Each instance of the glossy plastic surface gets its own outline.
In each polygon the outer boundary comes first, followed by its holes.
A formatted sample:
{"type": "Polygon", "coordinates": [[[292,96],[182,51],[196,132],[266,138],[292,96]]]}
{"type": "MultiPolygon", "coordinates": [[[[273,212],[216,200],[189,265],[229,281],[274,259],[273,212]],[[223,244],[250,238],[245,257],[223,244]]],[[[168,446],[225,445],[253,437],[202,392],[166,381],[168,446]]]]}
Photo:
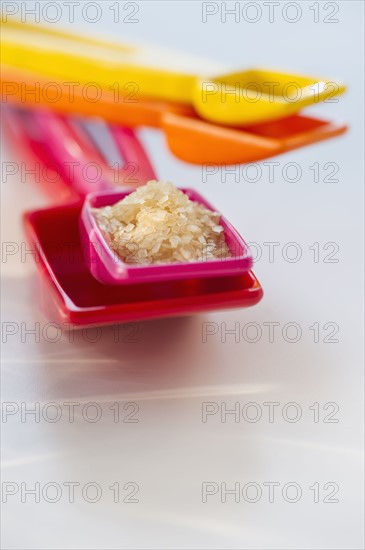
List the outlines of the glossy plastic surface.
{"type": "Polygon", "coordinates": [[[238,128],[232,128],[216,125],[202,120],[197,117],[188,117],[170,112],[165,114],[162,120],[162,127],[165,133],[168,145],[174,155],[187,162],[195,164],[212,163],[216,165],[225,164],[236,164],[247,163],[262,160],[304,146],[340,135],[346,132],[348,126],[301,115],[293,115],[287,118],[238,128]]]}
{"type": "Polygon", "coordinates": [[[151,61],[145,49],[120,45],[113,46],[110,42],[99,41],[96,45],[91,39],[88,44],[69,33],[56,33],[24,23],[21,27],[9,21],[3,25],[2,38],[2,63],[9,67],[33,72],[39,77],[56,79],[66,82],[77,82],[84,84],[90,83],[90,74],[102,89],[110,90],[123,77],[123,82],[137,83],[139,97],[148,97],[192,105],[202,118],[218,123],[235,126],[276,119],[294,114],[304,107],[335,96],[345,91],[345,86],[327,79],[265,70],[258,68],[220,75],[214,78],[180,72],[158,67],[158,59],[151,61]]]}
{"type": "Polygon", "coordinates": [[[38,75],[52,80],[57,79],[67,82],[90,83],[90,74],[95,82],[104,89],[113,89],[116,82],[131,83],[137,83],[139,93],[143,95],[180,102],[190,102],[196,75],[158,67],[158,58],[155,63],[151,63],[147,49],[121,44],[114,44],[107,41],[89,39],[80,40],[76,34],[62,32],[52,33],[49,27],[45,29],[40,25],[34,26],[26,23],[14,25],[9,18],[2,26],[2,63],[11,67],[20,68],[34,72],[38,75]]]}
{"type": "Polygon", "coordinates": [[[222,124],[237,126],[278,119],[292,115],[307,106],[326,99],[330,99],[344,92],[346,88],[343,84],[326,79],[302,75],[279,72],[257,68],[244,71],[221,75],[211,79],[197,79],[194,87],[193,98],[193,105],[202,118],[222,124]]]}
{"type": "MultiPolygon", "coordinates": [[[[141,282],[163,281],[186,278],[212,277],[234,275],[241,274],[252,267],[252,257],[247,245],[243,239],[228,221],[222,216],[219,223],[224,227],[225,238],[232,257],[197,262],[175,263],[160,265],[145,265],[129,263],[125,263],[109,246],[106,238],[98,226],[92,209],[114,204],[128,195],[131,191],[90,194],[86,197],[82,210],[80,227],[82,240],[85,252],[85,260],[93,276],[104,284],[127,284],[141,282]]],[[[209,210],[216,211],[200,194],[191,189],[181,189],[192,200],[204,205],[209,210]]],[[[133,259],[133,248],[131,254],[131,262],[133,259]]]]}
{"type": "MultiPolygon", "coordinates": [[[[173,154],[182,160],[196,164],[212,162],[218,164],[248,163],[278,155],[286,151],[340,135],[346,131],[348,126],[297,114],[278,120],[239,127],[229,127],[208,122],[196,115],[191,107],[175,103],[142,98],[136,103],[123,100],[116,104],[112,93],[104,92],[98,104],[98,115],[118,129],[122,125],[133,127],[141,125],[155,127],[160,127],[164,131],[169,148],[173,154]]],[[[95,115],[95,105],[85,100],[81,93],[76,90],[71,102],[69,90],[60,82],[58,88],[62,93],[57,102],[47,101],[46,87],[48,83],[25,72],[9,71],[5,68],[0,76],[2,84],[2,97],[4,102],[11,105],[26,106],[31,109],[38,109],[42,105],[62,114],[75,113],[90,117],[95,115]],[[34,101],[34,94],[23,94],[22,85],[25,81],[29,87],[40,86],[40,103],[34,101]]]]}
{"type": "Polygon", "coordinates": [[[103,90],[102,95],[97,103],[87,101],[83,92],[83,86],[75,86],[70,95],[70,88],[60,80],[55,79],[57,86],[57,96],[51,94],[49,87],[49,79],[23,69],[2,65],[0,73],[2,102],[30,108],[47,108],[61,114],[76,114],[91,117],[99,116],[109,123],[132,127],[142,125],[154,127],[160,127],[162,115],[170,110],[175,113],[189,116],[194,114],[192,107],[175,102],[142,97],[135,101],[131,98],[122,94],[116,99],[115,94],[109,90],[103,90]],[[24,94],[25,86],[29,89],[39,89],[39,94],[24,94]]]}
{"type": "Polygon", "coordinates": [[[162,317],[186,315],[204,311],[252,306],[262,298],[263,293],[260,284],[250,271],[236,276],[175,280],[154,283],[134,284],[115,286],[103,285],[92,276],[85,262],[83,249],[79,235],[79,219],[82,205],[66,205],[25,214],[25,227],[30,246],[37,249],[37,266],[41,275],[42,302],[48,317],[56,322],[80,325],[113,323],[162,317]]]}
{"type": "Polygon", "coordinates": [[[96,147],[82,127],[72,124],[71,120],[48,111],[34,111],[32,115],[33,124],[37,127],[47,147],[60,166],[67,167],[72,166],[73,187],[82,195],[92,192],[108,190],[128,181],[128,186],[138,186],[155,177],[152,167],[144,151],[132,130],[119,127],[113,129],[113,135],[125,161],[125,165],[114,169],[108,166],[106,160],[96,147]],[[132,179],[130,175],[132,166],[134,174],[132,179]]]}
{"type": "MultiPolygon", "coordinates": [[[[44,189],[55,200],[70,201],[62,206],[26,213],[24,217],[26,233],[31,246],[36,252],[36,264],[40,274],[39,284],[42,308],[49,319],[61,323],[68,323],[79,326],[122,322],[170,316],[186,315],[204,311],[254,305],[262,298],[263,290],[251,271],[238,276],[197,278],[150,283],[114,286],[101,284],[92,275],[85,261],[85,249],[81,243],[79,228],[83,197],[74,191],[72,184],[58,177],[58,186],[52,186],[46,181],[41,180],[44,189]]],[[[46,147],[31,114],[6,108],[5,126],[16,145],[32,161],[36,158],[46,165],[52,162],[51,149],[46,147]]],[[[123,145],[124,153],[138,156],[143,150],[136,137],[128,130],[128,138],[123,145]]],[[[122,140],[122,129],[117,133],[122,140]]],[[[81,148],[84,142],[79,134],[81,148]]]]}
{"type": "Polygon", "coordinates": [[[132,129],[119,127],[109,128],[125,162],[117,171],[110,168],[107,164],[106,160],[80,125],[74,124],[72,120],[49,111],[39,110],[30,111],[8,107],[2,107],[3,119],[14,143],[28,156],[31,152],[47,167],[41,172],[46,176],[43,180],[43,190],[54,200],[59,201],[78,198],[84,196],[89,192],[108,190],[124,185],[130,187],[136,187],[156,178],[153,168],[144,150],[132,129]]]}
{"type": "Polygon", "coordinates": [[[54,156],[44,140],[43,136],[34,122],[33,113],[23,110],[1,106],[1,119],[7,132],[13,146],[17,153],[22,155],[25,161],[29,166],[33,166],[37,163],[41,163],[42,168],[39,172],[39,177],[34,177],[34,183],[41,188],[42,192],[51,199],[53,203],[80,202],[80,195],[73,186],[72,181],[68,181],[62,166],[54,156]]]}

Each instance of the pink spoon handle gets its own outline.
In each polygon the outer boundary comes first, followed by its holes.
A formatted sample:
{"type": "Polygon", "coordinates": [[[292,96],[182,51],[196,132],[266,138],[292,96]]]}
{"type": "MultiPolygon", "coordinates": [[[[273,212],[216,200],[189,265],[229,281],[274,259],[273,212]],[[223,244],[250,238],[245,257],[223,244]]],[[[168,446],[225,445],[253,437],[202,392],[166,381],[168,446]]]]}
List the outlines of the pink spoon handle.
{"type": "Polygon", "coordinates": [[[120,174],[123,179],[123,182],[132,186],[137,186],[144,185],[147,181],[157,179],[155,172],[145,151],[132,129],[118,126],[110,125],[109,128],[120,153],[127,163],[122,169],[120,174]]]}
{"type": "Polygon", "coordinates": [[[62,117],[64,126],[66,130],[72,137],[89,160],[96,161],[102,164],[106,164],[105,160],[102,154],[92,140],[87,132],[82,125],[76,120],[70,117],[62,117]]]}
{"type": "Polygon", "coordinates": [[[94,153],[90,148],[85,146],[65,118],[48,111],[33,111],[31,115],[33,123],[43,137],[44,142],[46,146],[59,165],[63,177],[68,180],[78,193],[84,195],[89,192],[110,189],[113,185],[107,172],[107,168],[99,154],[94,153]]]}
{"type": "Polygon", "coordinates": [[[76,192],[63,177],[61,177],[59,164],[50,150],[46,147],[40,130],[33,122],[33,120],[28,111],[12,108],[4,107],[2,110],[2,119],[18,151],[20,148],[25,156],[27,165],[39,173],[35,177],[35,181],[40,183],[43,191],[54,201],[59,202],[74,202],[79,200],[79,196],[76,192]],[[40,162],[42,166],[35,167],[40,162]]]}
{"type": "Polygon", "coordinates": [[[149,180],[156,179],[156,175],[145,151],[132,129],[115,126],[107,126],[123,160],[123,166],[109,167],[103,155],[85,130],[81,125],[75,124],[73,120],[46,110],[26,110],[4,109],[16,141],[20,141],[46,164],[56,165],[58,171],[67,184],[76,192],[83,196],[90,192],[111,190],[120,186],[137,187],[144,184],[149,180]]]}

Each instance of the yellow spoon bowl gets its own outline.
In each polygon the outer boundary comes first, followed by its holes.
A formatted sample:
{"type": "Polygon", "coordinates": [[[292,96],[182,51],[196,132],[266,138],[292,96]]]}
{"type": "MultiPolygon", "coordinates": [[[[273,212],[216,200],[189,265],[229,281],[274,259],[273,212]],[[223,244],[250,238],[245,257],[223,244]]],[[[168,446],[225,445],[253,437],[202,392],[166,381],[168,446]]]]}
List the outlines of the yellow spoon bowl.
{"type": "Polygon", "coordinates": [[[336,95],[345,92],[345,86],[328,80],[261,69],[252,69],[241,72],[233,73],[206,79],[197,79],[194,86],[192,103],[201,117],[219,123],[227,125],[243,125],[283,118],[296,113],[301,109],[309,105],[323,101],[332,102],[336,95]]]}

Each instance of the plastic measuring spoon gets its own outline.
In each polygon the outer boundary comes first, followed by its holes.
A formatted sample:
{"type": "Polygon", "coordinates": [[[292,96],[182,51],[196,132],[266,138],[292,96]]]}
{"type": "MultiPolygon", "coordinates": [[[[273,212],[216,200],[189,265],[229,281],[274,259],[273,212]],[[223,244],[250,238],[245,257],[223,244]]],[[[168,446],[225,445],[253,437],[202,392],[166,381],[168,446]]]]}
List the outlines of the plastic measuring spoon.
{"type": "MultiPolygon", "coordinates": [[[[130,253],[128,257],[128,262],[123,261],[109,245],[107,237],[99,227],[93,212],[94,208],[112,205],[126,197],[131,191],[103,193],[94,193],[87,196],[83,205],[81,216],[81,235],[86,253],[86,261],[91,272],[96,279],[105,284],[125,284],[147,282],[159,282],[170,280],[189,278],[228,276],[238,275],[252,268],[252,256],[247,244],[226,218],[221,216],[219,223],[223,227],[226,242],[230,251],[231,255],[216,259],[204,259],[202,261],[143,265],[134,260],[137,245],[130,244],[130,253]]],[[[191,189],[181,189],[191,200],[197,202],[212,211],[216,211],[199,193],[191,189]]],[[[202,249],[203,258],[204,254],[208,255],[209,245],[206,250],[202,249]]]]}
{"type": "Polygon", "coordinates": [[[193,106],[202,118],[227,125],[241,125],[276,119],[296,113],[305,106],[333,97],[345,91],[345,85],[328,79],[274,71],[257,68],[218,75],[201,75],[190,72],[175,71],[172,56],[164,68],[162,59],[146,48],[111,43],[107,41],[82,39],[70,33],[54,33],[50,30],[33,25],[14,23],[10,20],[3,25],[2,36],[2,63],[7,66],[35,72],[39,76],[81,84],[88,86],[92,74],[93,83],[105,90],[117,90],[130,100],[145,97],[174,101],[193,106]]]}
{"type": "MultiPolygon", "coordinates": [[[[237,308],[252,306],[261,300],[263,293],[262,288],[252,272],[248,271],[238,275],[219,277],[186,278],[179,280],[165,281],[163,285],[157,282],[123,285],[106,285],[99,282],[92,276],[85,259],[85,251],[80,238],[79,227],[83,198],[80,194],[78,200],[58,206],[29,212],[24,215],[26,231],[29,243],[36,250],[39,274],[40,302],[45,313],[52,321],[79,326],[114,323],[192,314],[211,310],[237,308]]],[[[22,147],[31,149],[34,154],[42,153],[40,157],[45,164],[53,162],[53,157],[49,155],[50,150],[42,147],[42,140],[36,142],[36,135],[28,136],[29,127],[20,132],[18,112],[7,112],[7,123],[12,118],[12,125],[6,124],[7,129],[12,128],[11,134],[18,150],[20,144],[19,137],[23,136],[22,147]],[[17,126],[19,132],[13,131],[17,126]],[[33,146],[38,142],[39,148],[33,146]]],[[[134,150],[138,152],[137,137],[134,150]]],[[[133,141],[133,137],[129,134],[128,141],[133,141]]]]}
{"type": "MultiPolygon", "coordinates": [[[[199,164],[207,163],[224,164],[246,163],[268,158],[286,151],[331,138],[343,133],[348,129],[346,125],[297,114],[277,120],[264,122],[242,127],[229,127],[208,122],[196,115],[191,107],[171,102],[157,100],[141,99],[136,103],[127,101],[116,103],[112,92],[104,92],[97,106],[98,115],[107,122],[115,125],[160,127],[166,136],[167,144],[171,152],[179,158],[187,162],[199,164]]],[[[57,86],[58,94],[56,102],[47,92],[49,83],[26,71],[3,68],[0,75],[3,103],[38,109],[43,106],[58,113],[67,114],[72,113],[89,117],[95,117],[95,105],[85,100],[80,89],[76,89],[71,99],[68,87],[58,81],[57,86]],[[24,93],[25,84],[28,89],[38,90],[37,94],[24,93]]]]}
{"type": "MultiPolygon", "coordinates": [[[[88,164],[89,158],[95,158],[102,163],[100,152],[95,152],[83,135],[73,131],[69,120],[49,112],[35,112],[31,115],[34,124],[48,145],[50,152],[62,166],[76,165],[74,172],[74,187],[82,194],[88,193],[84,201],[81,218],[81,234],[86,254],[86,261],[93,276],[105,284],[124,284],[132,282],[147,282],[187,278],[207,277],[239,274],[250,269],[252,265],[251,253],[243,239],[227,220],[222,216],[220,223],[223,227],[227,244],[232,255],[221,259],[161,265],[141,265],[134,263],[126,263],[113,252],[97,223],[93,212],[94,208],[113,204],[128,195],[133,189],[122,191],[110,191],[114,186],[108,178],[96,182],[86,177],[88,164]],[[87,191],[98,191],[91,194],[87,191]]],[[[135,166],[135,174],[138,178],[137,185],[143,185],[149,180],[157,178],[144,150],[131,130],[117,127],[111,127],[111,134],[121,155],[126,161],[126,166],[131,164],[135,166]]],[[[200,194],[193,190],[183,190],[191,200],[198,202],[210,210],[215,210],[200,194]]]]}
{"type": "Polygon", "coordinates": [[[79,221],[81,213],[81,204],[77,205],[67,205],[30,212],[25,215],[25,227],[30,246],[37,250],[37,265],[39,272],[40,303],[47,317],[56,322],[82,326],[99,324],[122,323],[133,321],[194,314],[201,312],[252,306],[259,302],[264,294],[261,285],[250,270],[240,275],[194,279],[190,278],[169,281],[122,285],[106,285],[101,283],[92,276],[85,260],[85,252],[79,234],[79,221]]]}

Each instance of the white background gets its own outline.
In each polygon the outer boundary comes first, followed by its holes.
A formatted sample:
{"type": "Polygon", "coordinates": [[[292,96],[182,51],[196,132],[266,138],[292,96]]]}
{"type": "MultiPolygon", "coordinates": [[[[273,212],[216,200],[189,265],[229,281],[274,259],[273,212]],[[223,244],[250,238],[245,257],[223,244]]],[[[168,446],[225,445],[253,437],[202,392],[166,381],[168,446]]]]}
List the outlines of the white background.
{"type": "MultiPolygon", "coordinates": [[[[262,177],[255,183],[228,175],[224,184],[221,172],[202,183],[202,168],[182,163],[169,154],[160,131],[140,131],[159,176],[199,190],[230,219],[247,241],[261,244],[262,256],[254,268],[266,294],[256,308],[206,314],[184,319],[139,323],[138,343],[114,342],[112,329],[104,329],[98,344],[87,343],[79,332],[72,343],[66,332],[58,343],[35,342],[31,334],[22,342],[20,331],[3,344],[2,398],[7,402],[34,404],[79,402],[74,424],[70,422],[65,407],[62,419],[55,424],[29,416],[22,423],[20,413],[2,423],[3,457],[3,483],[57,483],[64,489],[59,503],[35,502],[31,495],[22,504],[20,491],[2,506],[2,545],[8,549],[186,548],[362,549],[362,433],[363,399],[362,355],[363,161],[363,2],[338,2],[337,23],[323,23],[325,3],[319,2],[320,23],[314,23],[313,2],[300,2],[302,15],[298,23],[285,22],[280,5],[271,24],[266,7],[256,24],[213,16],[203,25],[201,2],[139,2],[138,24],[114,23],[108,2],[101,2],[102,18],[96,25],[85,22],[76,8],[76,21],[70,25],[64,6],[62,25],[70,29],[152,43],[212,60],[201,64],[203,70],[219,64],[227,69],[263,66],[339,79],[348,84],[348,91],[337,103],[314,106],[310,113],[350,124],[347,135],[280,156],[274,182],[269,182],[267,167],[261,165],[262,177]],[[228,488],[255,481],[263,491],[258,503],[236,502],[231,494],[223,504],[221,491],[202,502],[202,482],[227,483],[228,488]],[[229,415],[223,424],[218,413],[202,423],[202,402],[226,403],[228,408],[254,401],[262,409],[262,418],[254,424],[229,415]],[[220,336],[223,321],[229,329],[255,322],[263,329],[261,340],[253,344],[228,334],[225,343],[220,336]],[[64,482],[99,483],[103,497],[95,504],[84,501],[79,487],[71,504],[64,482]],[[110,485],[133,481],[139,484],[138,503],[114,503],[110,485]],[[112,403],[138,402],[138,423],[113,423],[112,403]],[[103,408],[101,421],[89,424],[81,413],[82,403],[96,402],[103,408]],[[303,257],[296,264],[283,260],[282,249],[290,241],[300,245],[303,257]],[[286,342],[281,329],[288,321],[300,324],[302,337],[297,343],[286,342]],[[297,503],[288,503],[281,490],[288,481],[300,485],[302,495],[297,503]],[[287,162],[298,162],[303,174],[295,184],[284,180],[283,171],[287,162]],[[303,414],[297,423],[285,421],[285,404],[296,401],[303,414]],[[337,263],[325,263],[323,245],[329,242],[338,243],[337,263]],[[338,163],[337,182],[323,182],[325,163],[338,163]],[[338,343],[324,343],[328,321],[339,325],[338,343]],[[202,343],[203,322],[218,322],[219,332],[202,343]],[[338,404],[337,423],[324,422],[326,402],[338,404]],[[337,503],[322,502],[332,489],[323,487],[328,481],[338,485],[337,503]],[[266,402],[278,402],[273,423],[269,423],[266,402]],[[273,502],[269,503],[267,482],[279,482],[273,502]],[[280,323],[271,344],[266,322],[280,323]],[[279,242],[272,263],[265,242],[279,242]],[[320,182],[315,182],[311,166],[317,161],[321,168],[320,182]],[[320,261],[316,264],[310,245],[320,243],[320,261]],[[315,344],[312,324],[320,325],[320,342],[315,344]],[[314,422],[312,404],[319,402],[319,422],[314,422]],[[312,485],[318,482],[320,503],[315,503],[312,485]]],[[[23,264],[18,253],[3,263],[2,322],[26,323],[27,328],[48,322],[41,315],[34,290],[35,269],[31,257],[23,264]]],[[[32,185],[14,177],[2,185],[2,241],[22,243],[21,213],[48,203],[32,185]]],[[[5,147],[3,161],[18,159],[16,152],[5,147]]]]}

